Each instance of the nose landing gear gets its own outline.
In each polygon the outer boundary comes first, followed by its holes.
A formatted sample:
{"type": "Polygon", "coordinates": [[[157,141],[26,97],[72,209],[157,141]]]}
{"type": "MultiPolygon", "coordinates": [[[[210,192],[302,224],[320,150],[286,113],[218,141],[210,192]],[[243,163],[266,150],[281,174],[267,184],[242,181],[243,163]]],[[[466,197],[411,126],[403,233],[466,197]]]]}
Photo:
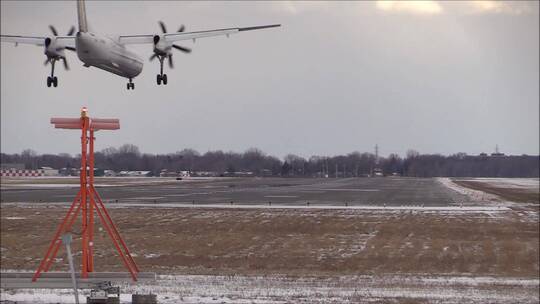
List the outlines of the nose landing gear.
{"type": "Polygon", "coordinates": [[[127,84],[127,90],[133,89],[132,90],[136,89],[135,88],[135,84],[132,82],[132,78],[129,78],[129,82],[127,84]]]}
{"type": "MultiPolygon", "coordinates": [[[[58,59],[52,58],[48,60],[51,64],[51,75],[47,77],[47,87],[51,87],[51,84],[53,87],[57,87],[58,85],[58,80],[56,76],[54,76],[55,61],[58,59]]],[[[47,64],[47,61],[46,62],[47,64]]]]}

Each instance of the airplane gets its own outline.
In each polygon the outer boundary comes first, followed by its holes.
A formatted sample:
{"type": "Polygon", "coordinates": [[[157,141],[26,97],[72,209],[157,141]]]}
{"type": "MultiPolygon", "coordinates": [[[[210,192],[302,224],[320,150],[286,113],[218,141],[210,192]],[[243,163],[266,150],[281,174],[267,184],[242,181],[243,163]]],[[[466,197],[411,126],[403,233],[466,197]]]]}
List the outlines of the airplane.
{"type": "Polygon", "coordinates": [[[16,47],[19,44],[29,44],[44,47],[44,53],[47,57],[45,64],[51,63],[51,74],[47,78],[47,87],[58,87],[58,78],[54,75],[55,63],[62,59],[65,69],[69,69],[64,50],[75,51],[80,61],[82,61],[84,67],[94,67],[129,79],[127,90],[136,89],[133,79],[141,73],[143,68],[143,60],[136,54],[126,48],[127,45],[138,44],[148,44],[153,45],[153,53],[149,60],[159,59],[160,67],[160,72],[157,76],[156,81],[158,85],[168,85],[167,74],[162,73],[164,61],[168,59],[169,67],[173,69],[172,51],[173,49],[186,53],[190,53],[191,49],[175,44],[176,41],[189,40],[195,41],[195,39],[233,34],[241,32],[282,26],[278,24],[244,27],[228,28],[202,31],[186,32],[183,24],[175,33],[168,33],[163,22],[159,22],[162,34],[122,35],[115,37],[110,37],[91,31],[87,21],[85,0],[77,0],[78,32],[74,35],[75,27],[71,28],[66,36],[60,36],[55,28],[51,25],[49,27],[53,35],[49,37],[4,35],[0,35],[0,41],[14,43],[16,47]]]}

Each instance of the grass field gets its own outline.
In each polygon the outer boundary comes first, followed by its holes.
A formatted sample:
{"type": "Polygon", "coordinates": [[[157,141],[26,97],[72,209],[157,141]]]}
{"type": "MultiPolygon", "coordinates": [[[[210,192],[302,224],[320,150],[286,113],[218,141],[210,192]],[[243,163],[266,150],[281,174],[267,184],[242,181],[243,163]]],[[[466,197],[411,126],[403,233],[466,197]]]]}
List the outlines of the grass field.
{"type": "MultiPolygon", "coordinates": [[[[235,303],[234,299],[266,302],[356,302],[365,300],[376,303],[483,303],[486,298],[491,303],[514,303],[518,296],[520,303],[537,303],[539,271],[539,214],[537,204],[511,203],[510,208],[498,207],[479,211],[455,206],[444,209],[386,207],[378,209],[311,209],[305,206],[294,209],[264,208],[208,208],[186,207],[165,208],[158,205],[147,207],[131,207],[111,206],[110,211],[142,271],[153,271],[163,275],[159,284],[140,288],[160,290],[157,286],[171,286],[161,292],[169,298],[161,298],[163,303],[177,303],[203,297],[203,303],[219,303],[210,290],[235,303]],[[261,277],[269,282],[256,287],[261,277]],[[244,294],[237,291],[243,288],[249,288],[244,294]],[[199,287],[191,281],[202,280],[199,287]],[[216,281],[229,288],[224,291],[216,281]]],[[[17,270],[31,270],[36,268],[52,236],[52,232],[67,209],[66,205],[3,203],[1,210],[1,239],[2,269],[17,270]]],[[[96,271],[124,271],[104,231],[96,233],[96,271]]],[[[61,251],[54,267],[57,271],[68,269],[61,251]]],[[[471,201],[467,204],[490,206],[493,202],[471,201]]]]}

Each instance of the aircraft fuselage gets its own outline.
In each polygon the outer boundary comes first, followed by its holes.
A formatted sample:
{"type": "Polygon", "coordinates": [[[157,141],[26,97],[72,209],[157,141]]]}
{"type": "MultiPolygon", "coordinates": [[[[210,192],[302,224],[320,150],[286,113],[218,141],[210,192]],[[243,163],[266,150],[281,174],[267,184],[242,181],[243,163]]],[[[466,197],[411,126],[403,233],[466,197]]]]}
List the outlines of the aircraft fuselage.
{"type": "Polygon", "coordinates": [[[143,62],[141,58],[134,53],[126,49],[125,46],[111,38],[90,32],[78,32],[75,41],[77,54],[80,60],[87,66],[93,66],[126,78],[133,78],[140,74],[143,68],[143,62]]]}

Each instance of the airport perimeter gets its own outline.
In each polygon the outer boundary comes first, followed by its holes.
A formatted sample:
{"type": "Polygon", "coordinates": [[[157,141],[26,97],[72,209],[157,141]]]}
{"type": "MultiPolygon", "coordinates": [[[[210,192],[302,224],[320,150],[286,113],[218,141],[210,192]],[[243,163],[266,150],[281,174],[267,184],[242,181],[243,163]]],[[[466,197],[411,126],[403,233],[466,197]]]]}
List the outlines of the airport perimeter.
{"type": "MultiPolygon", "coordinates": [[[[141,270],[160,274],[155,285],[128,287],[136,291],[146,288],[158,289],[161,303],[195,302],[212,303],[216,293],[222,296],[215,301],[238,303],[253,301],[283,303],[289,301],[308,302],[443,303],[508,303],[537,303],[539,271],[538,202],[511,202],[500,196],[460,186],[446,179],[386,178],[328,179],[240,178],[179,180],[167,179],[109,179],[97,180],[112,215],[133,252],[141,270]],[[239,292],[248,287],[249,293],[239,292]]],[[[76,179],[36,179],[2,181],[2,269],[30,271],[35,268],[50,238],[50,233],[67,207],[67,198],[74,194],[70,185],[76,179]]],[[[96,271],[123,271],[117,259],[103,230],[96,234],[96,271]]],[[[531,193],[537,180],[532,180],[532,188],[513,186],[502,180],[477,181],[501,189],[531,193]]],[[[67,269],[65,259],[58,258],[54,270],[67,269]]]]}

